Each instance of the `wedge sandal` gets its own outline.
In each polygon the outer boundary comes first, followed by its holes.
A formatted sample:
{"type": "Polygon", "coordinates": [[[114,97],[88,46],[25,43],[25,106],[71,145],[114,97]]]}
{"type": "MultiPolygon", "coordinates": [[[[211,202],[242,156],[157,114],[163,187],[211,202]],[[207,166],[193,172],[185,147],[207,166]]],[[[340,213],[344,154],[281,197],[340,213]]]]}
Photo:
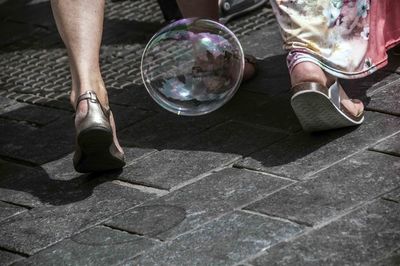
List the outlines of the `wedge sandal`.
{"type": "MultiPolygon", "coordinates": [[[[310,132],[320,131],[345,127],[360,125],[364,120],[364,112],[354,115],[344,106],[341,104],[340,93],[340,84],[336,81],[332,86],[328,88],[316,82],[309,82],[301,83],[292,87],[291,105],[302,126],[305,131],[310,132]]],[[[351,100],[354,102],[361,102],[358,100],[351,100]]]]}

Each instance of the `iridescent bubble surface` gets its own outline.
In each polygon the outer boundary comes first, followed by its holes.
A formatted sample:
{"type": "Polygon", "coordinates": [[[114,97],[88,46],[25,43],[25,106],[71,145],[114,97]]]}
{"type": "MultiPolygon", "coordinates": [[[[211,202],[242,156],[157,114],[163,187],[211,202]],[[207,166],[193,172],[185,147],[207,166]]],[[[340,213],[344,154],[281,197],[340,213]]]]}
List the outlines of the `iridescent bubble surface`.
{"type": "Polygon", "coordinates": [[[232,98],[239,86],[242,78],[244,66],[244,56],[242,48],[238,40],[232,32],[221,24],[210,20],[193,18],[179,20],[167,26],[154,35],[146,47],[142,57],[141,68],[143,82],[151,97],[163,108],[179,115],[193,116],[207,114],[217,109],[232,98]]]}

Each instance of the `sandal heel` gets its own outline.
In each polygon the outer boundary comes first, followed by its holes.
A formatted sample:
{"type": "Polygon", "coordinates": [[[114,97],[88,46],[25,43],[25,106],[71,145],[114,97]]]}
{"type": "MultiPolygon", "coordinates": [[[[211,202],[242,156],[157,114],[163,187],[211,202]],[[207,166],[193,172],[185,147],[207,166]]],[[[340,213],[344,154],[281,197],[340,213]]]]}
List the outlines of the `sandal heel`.
{"type": "Polygon", "coordinates": [[[113,132],[110,123],[110,119],[111,111],[104,108],[99,102],[95,93],[91,91],[89,91],[78,98],[77,104],[83,100],[87,100],[88,108],[86,116],[79,123],[76,128],[77,133],[76,142],[76,149],[73,160],[74,166],[77,172],[85,173],[112,170],[121,168],[125,165],[124,154],[117,149],[113,139],[113,132]]]}

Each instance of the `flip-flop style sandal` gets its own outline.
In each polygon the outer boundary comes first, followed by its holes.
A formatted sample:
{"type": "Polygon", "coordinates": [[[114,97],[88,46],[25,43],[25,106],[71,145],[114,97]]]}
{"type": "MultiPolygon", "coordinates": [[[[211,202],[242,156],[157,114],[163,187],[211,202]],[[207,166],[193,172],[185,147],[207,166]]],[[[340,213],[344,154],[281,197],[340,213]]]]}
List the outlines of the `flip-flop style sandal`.
{"type": "Polygon", "coordinates": [[[77,102],[77,106],[81,101],[86,100],[88,107],[87,113],[84,119],[82,119],[76,127],[76,148],[73,160],[74,167],[77,172],[85,173],[119,169],[125,165],[124,156],[117,148],[113,140],[113,132],[110,123],[111,109],[105,109],[100,103],[94,91],[89,91],[81,95],[80,95],[77,102]]]}
{"type": "MultiPolygon", "coordinates": [[[[320,131],[351,126],[360,125],[364,119],[364,112],[354,115],[344,106],[341,104],[340,93],[340,84],[336,81],[332,86],[328,88],[316,82],[307,82],[301,83],[292,87],[293,95],[291,99],[291,105],[301,124],[304,130],[309,132],[320,131]]],[[[359,100],[352,100],[354,103],[359,102],[359,100]]]]}

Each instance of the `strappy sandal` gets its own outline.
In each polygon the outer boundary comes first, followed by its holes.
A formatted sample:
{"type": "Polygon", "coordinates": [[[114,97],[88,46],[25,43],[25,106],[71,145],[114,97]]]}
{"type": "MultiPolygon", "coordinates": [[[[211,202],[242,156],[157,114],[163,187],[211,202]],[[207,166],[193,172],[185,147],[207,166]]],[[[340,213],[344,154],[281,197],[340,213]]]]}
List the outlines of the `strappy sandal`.
{"type": "Polygon", "coordinates": [[[95,92],[89,91],[79,96],[77,103],[77,107],[81,101],[86,100],[88,107],[86,116],[79,123],[76,127],[76,148],[73,160],[74,167],[77,172],[85,173],[119,169],[125,165],[124,156],[117,148],[113,140],[113,132],[110,123],[111,109],[105,109],[100,103],[95,92]]]}
{"type": "MultiPolygon", "coordinates": [[[[316,82],[307,82],[301,83],[292,87],[293,95],[291,99],[291,105],[301,124],[304,130],[310,132],[320,131],[345,127],[360,125],[364,120],[364,111],[354,116],[346,107],[341,104],[340,93],[340,84],[336,81],[332,86],[328,88],[316,82]]],[[[360,102],[359,100],[351,100],[355,103],[360,102]]]]}

